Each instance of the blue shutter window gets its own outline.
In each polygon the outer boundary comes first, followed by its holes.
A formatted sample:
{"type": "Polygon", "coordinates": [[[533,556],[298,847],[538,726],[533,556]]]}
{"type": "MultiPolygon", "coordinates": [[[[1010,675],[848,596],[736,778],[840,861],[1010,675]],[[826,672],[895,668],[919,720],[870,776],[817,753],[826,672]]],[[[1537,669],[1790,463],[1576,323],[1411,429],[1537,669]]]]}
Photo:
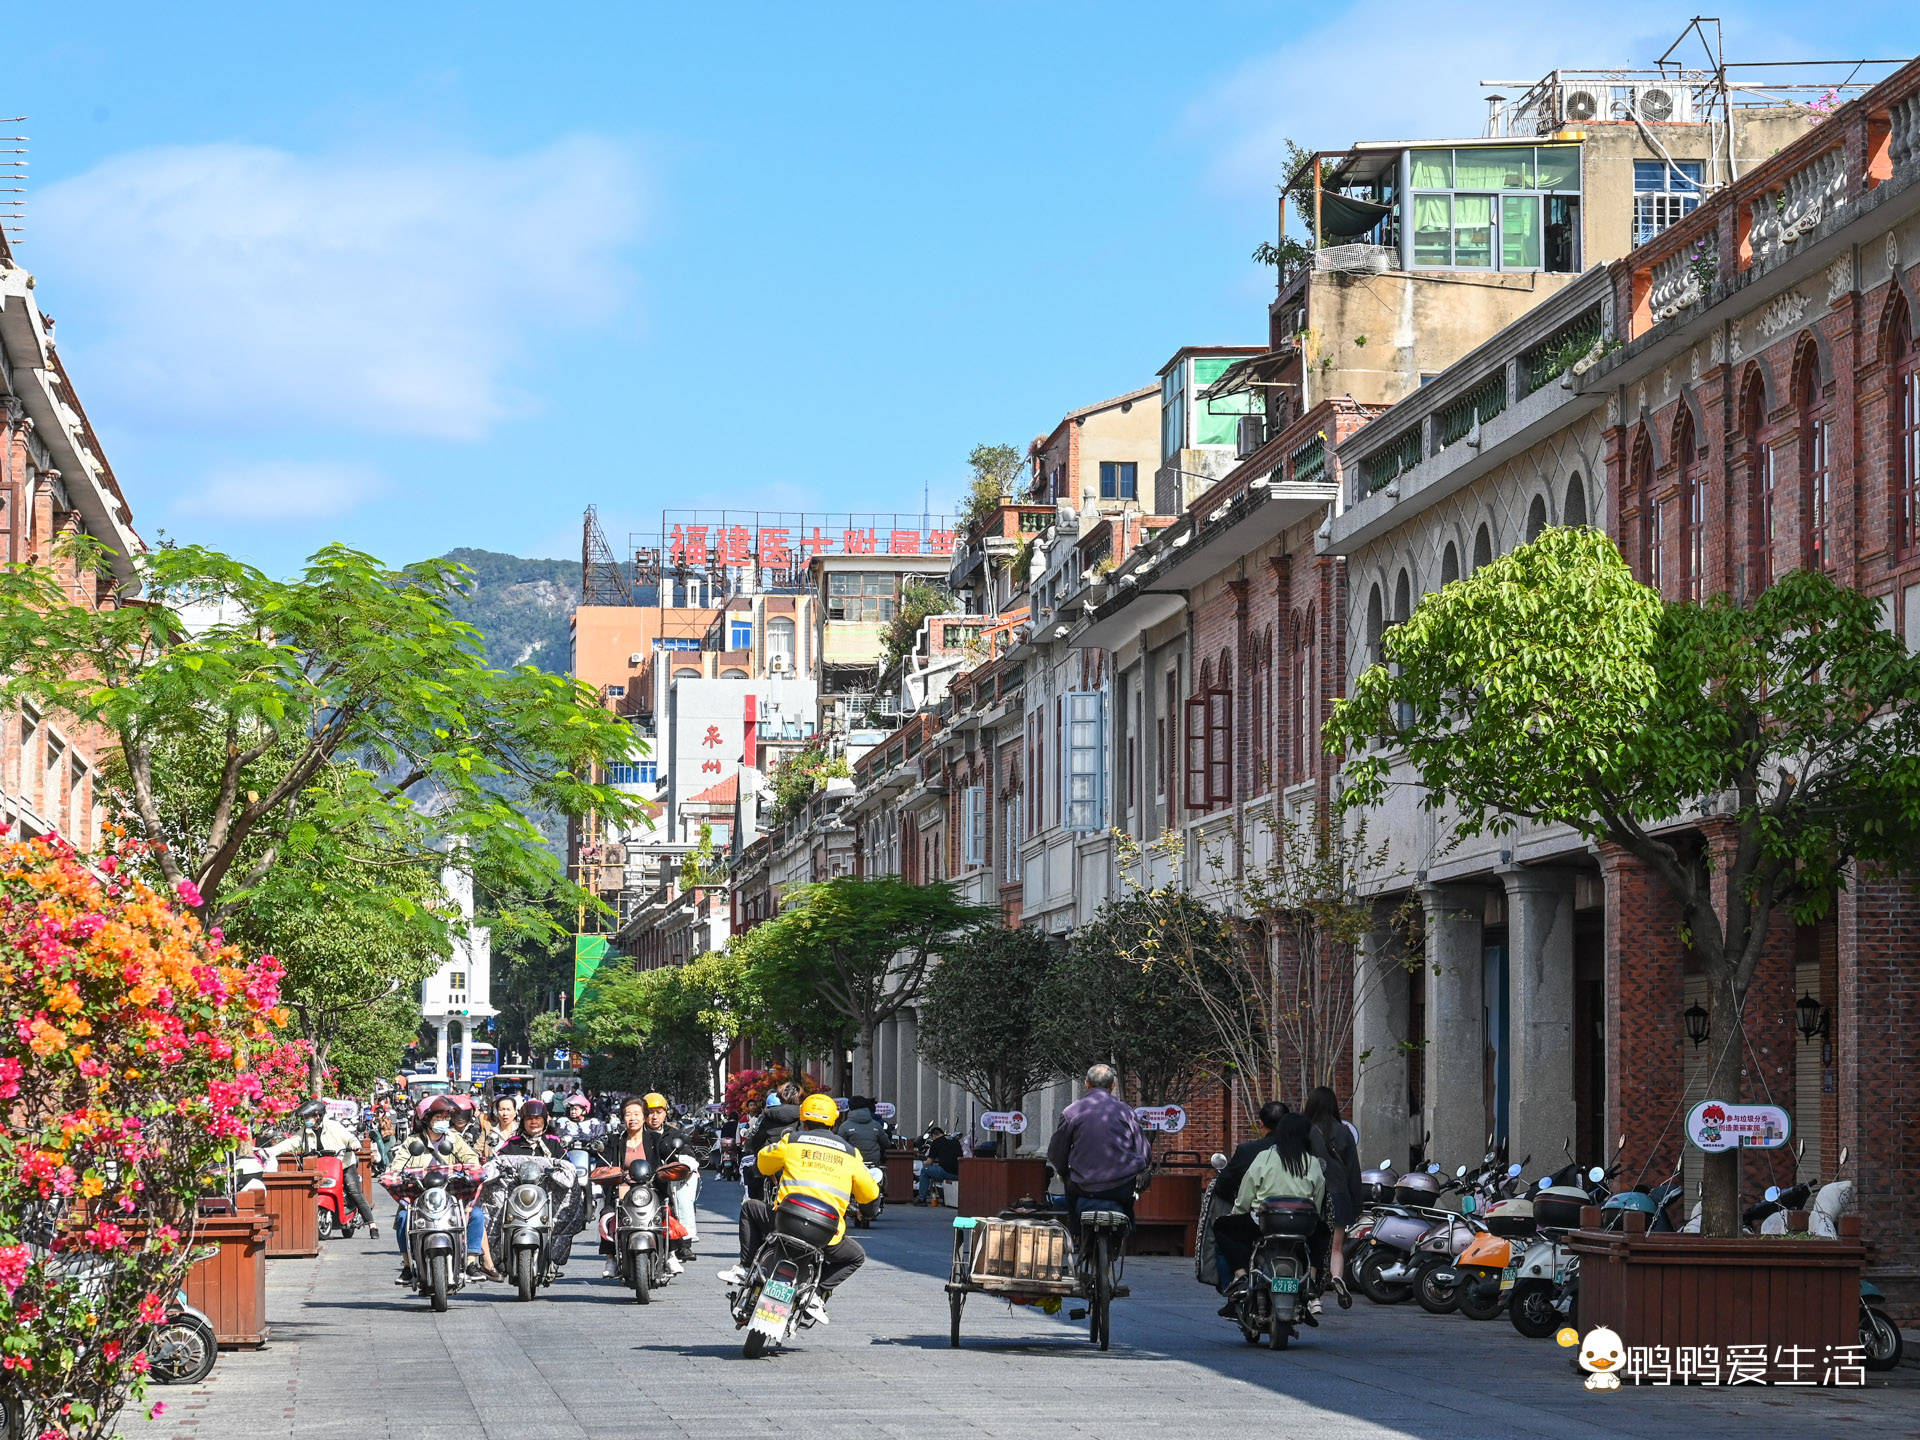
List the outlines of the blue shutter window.
{"type": "Polygon", "coordinates": [[[1091,833],[1105,828],[1105,736],[1104,693],[1097,691],[1070,692],[1065,696],[1064,728],[1061,749],[1063,827],[1072,832],[1091,833]]]}

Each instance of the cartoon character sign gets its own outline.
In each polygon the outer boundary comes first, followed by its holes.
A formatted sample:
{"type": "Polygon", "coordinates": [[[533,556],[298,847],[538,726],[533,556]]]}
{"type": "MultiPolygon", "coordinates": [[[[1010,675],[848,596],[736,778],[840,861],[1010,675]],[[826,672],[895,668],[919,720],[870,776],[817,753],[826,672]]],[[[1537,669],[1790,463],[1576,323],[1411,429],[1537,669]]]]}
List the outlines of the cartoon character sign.
{"type": "Polygon", "coordinates": [[[1606,1327],[1597,1327],[1584,1337],[1578,1359],[1581,1367],[1589,1373],[1584,1386],[1591,1391],[1620,1389],[1619,1370],[1624,1366],[1626,1355],[1623,1341],[1617,1333],[1606,1327]]]}

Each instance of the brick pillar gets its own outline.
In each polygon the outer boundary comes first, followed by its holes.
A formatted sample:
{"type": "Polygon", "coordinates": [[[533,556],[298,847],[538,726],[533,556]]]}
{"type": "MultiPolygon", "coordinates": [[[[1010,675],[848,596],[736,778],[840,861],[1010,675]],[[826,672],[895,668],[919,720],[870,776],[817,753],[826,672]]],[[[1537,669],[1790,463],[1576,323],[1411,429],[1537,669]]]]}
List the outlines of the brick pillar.
{"type": "Polygon", "coordinates": [[[1572,1015],[1574,991],[1574,874],[1568,871],[1514,867],[1501,872],[1507,899],[1509,958],[1509,1153],[1516,1161],[1532,1154],[1537,1164],[1561,1155],[1575,1133],[1572,1015]]]}
{"type": "Polygon", "coordinates": [[[1370,1167],[1381,1155],[1391,1156],[1396,1168],[1404,1164],[1410,1146],[1416,1141],[1408,1113],[1408,1052],[1402,1047],[1408,1037],[1409,985],[1403,940],[1398,930],[1384,924],[1367,935],[1355,957],[1354,1052],[1355,1077],[1348,1111],[1360,1133],[1361,1159],[1370,1167]]]}
{"type": "Polygon", "coordinates": [[[1477,1160],[1484,1151],[1487,1130],[1483,1078],[1485,1041],[1483,1007],[1484,891],[1474,886],[1429,885],[1421,888],[1428,963],[1423,1096],[1429,1156],[1449,1171],[1460,1163],[1477,1160]]]}
{"type": "Polygon", "coordinates": [[[1887,1290],[1895,1314],[1911,1325],[1920,1308],[1920,1233],[1912,1223],[1911,1198],[1920,1169],[1920,1063],[1920,984],[1916,984],[1913,957],[1920,944],[1920,898],[1913,876],[1858,875],[1838,898],[1838,1000],[1832,1024],[1838,1074],[1838,1143],[1849,1150],[1849,1161],[1838,1173],[1855,1181],[1855,1203],[1873,1251],[1867,1273],[1887,1290]]]}
{"type": "MultiPolygon", "coordinates": [[[[1666,1175],[1676,1166],[1682,1131],[1682,1050],[1685,1040],[1682,991],[1684,958],[1679,907],[1659,880],[1627,853],[1610,844],[1599,847],[1605,895],[1606,1098],[1603,1155],[1610,1158],[1621,1135],[1627,1139],[1622,1157],[1630,1173],[1666,1175]]],[[[1583,1163],[1604,1158],[1579,1156],[1583,1163]]]]}

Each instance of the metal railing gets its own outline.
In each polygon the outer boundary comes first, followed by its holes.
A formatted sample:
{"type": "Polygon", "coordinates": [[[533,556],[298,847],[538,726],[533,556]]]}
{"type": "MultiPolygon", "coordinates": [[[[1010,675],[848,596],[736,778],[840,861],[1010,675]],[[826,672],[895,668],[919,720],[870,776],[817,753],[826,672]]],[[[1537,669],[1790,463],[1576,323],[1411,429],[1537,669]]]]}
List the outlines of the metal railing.
{"type": "Polygon", "coordinates": [[[1361,464],[1362,495],[1373,494],[1385,487],[1402,474],[1416,467],[1423,458],[1422,425],[1418,423],[1384,448],[1366,457],[1361,464]]]}
{"type": "Polygon", "coordinates": [[[1457,442],[1470,434],[1476,424],[1484,423],[1503,411],[1507,403],[1506,373],[1503,367],[1488,376],[1467,393],[1438,410],[1435,415],[1437,447],[1442,449],[1457,442]]]}

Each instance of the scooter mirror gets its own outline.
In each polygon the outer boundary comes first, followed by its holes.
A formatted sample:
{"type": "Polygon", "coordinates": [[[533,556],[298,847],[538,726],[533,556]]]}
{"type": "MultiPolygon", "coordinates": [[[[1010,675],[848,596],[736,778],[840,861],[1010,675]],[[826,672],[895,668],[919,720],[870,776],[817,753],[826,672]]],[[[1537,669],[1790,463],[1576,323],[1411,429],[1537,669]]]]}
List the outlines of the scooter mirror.
{"type": "Polygon", "coordinates": [[[1215,1152],[1210,1158],[1210,1162],[1213,1168],[1217,1171],[1224,1170],[1227,1163],[1227,1158],[1223,1153],[1215,1152]]]}
{"type": "Polygon", "coordinates": [[[1543,1176],[1538,1182],[1538,1188],[1544,1190],[1550,1187],[1552,1183],[1552,1176],[1543,1176]]]}
{"type": "Polygon", "coordinates": [[[1847,1163],[1849,1152],[1849,1148],[1843,1146],[1839,1152],[1838,1163],[1839,1167],[1844,1167],[1847,1163]]]}
{"type": "Polygon", "coordinates": [[[436,1153],[444,1157],[451,1157],[454,1153],[454,1146],[451,1138],[442,1138],[435,1146],[436,1153]]]}
{"type": "Polygon", "coordinates": [[[407,1150],[410,1155],[418,1156],[426,1153],[427,1147],[423,1139],[417,1137],[408,1141],[407,1150]]]}
{"type": "Polygon", "coordinates": [[[1591,1183],[1597,1184],[1604,1180],[1606,1172],[1601,1166],[1594,1166],[1587,1171],[1588,1178],[1591,1183]]]}
{"type": "Polygon", "coordinates": [[[1623,1151],[1626,1143],[1626,1138],[1623,1133],[1618,1139],[1616,1145],[1616,1155],[1623,1151]]]}
{"type": "Polygon", "coordinates": [[[1456,1178],[1464,1178],[1467,1172],[1467,1168],[1464,1164],[1456,1168],[1456,1178]]]}
{"type": "Polygon", "coordinates": [[[1522,1171],[1522,1165],[1518,1163],[1512,1163],[1508,1168],[1506,1172],[1510,1179],[1519,1177],[1522,1171]]]}
{"type": "Polygon", "coordinates": [[[1432,1162],[1426,1167],[1428,1173],[1436,1175],[1440,1173],[1440,1166],[1438,1162],[1432,1162]]]}
{"type": "Polygon", "coordinates": [[[1781,1189],[1776,1185],[1768,1186],[1764,1194],[1764,1199],[1770,1203],[1777,1202],[1781,1194],[1781,1189]]]}
{"type": "Polygon", "coordinates": [[[1383,1159],[1377,1168],[1383,1170],[1392,1170],[1391,1159],[1383,1159]]]}

